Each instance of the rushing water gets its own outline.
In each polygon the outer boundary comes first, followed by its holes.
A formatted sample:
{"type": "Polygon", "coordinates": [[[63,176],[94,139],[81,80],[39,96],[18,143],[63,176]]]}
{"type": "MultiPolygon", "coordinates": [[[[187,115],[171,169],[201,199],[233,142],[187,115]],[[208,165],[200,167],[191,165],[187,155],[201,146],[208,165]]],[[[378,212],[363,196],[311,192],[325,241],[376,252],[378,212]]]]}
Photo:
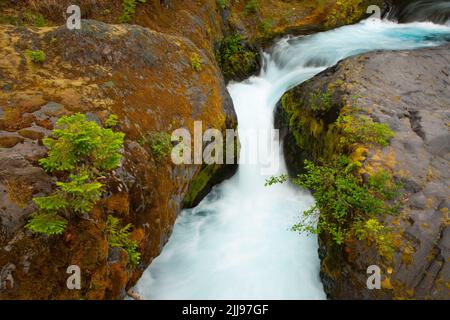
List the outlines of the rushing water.
{"type": "MultiPolygon", "coordinates": [[[[311,195],[287,183],[264,188],[265,176],[260,175],[260,165],[240,165],[238,172],[234,177],[217,186],[196,208],[182,211],[176,222],[172,236],[162,252],[145,272],[134,289],[147,299],[325,299],[319,275],[318,245],[316,237],[303,235],[290,231],[291,226],[298,221],[301,212],[309,207],[314,201],[311,195]]],[[[399,25],[391,22],[370,20],[326,32],[304,37],[282,39],[265,57],[264,66],[260,76],[251,78],[246,82],[230,84],[228,88],[233,99],[239,122],[239,130],[250,129],[270,129],[273,125],[273,110],[276,103],[286,90],[306,80],[345,57],[368,51],[410,49],[437,45],[450,39],[450,28],[429,23],[418,23],[399,25]]],[[[287,172],[282,156],[278,174],[287,172]]],[[[250,146],[243,141],[241,152],[249,151],[250,146]]]]}

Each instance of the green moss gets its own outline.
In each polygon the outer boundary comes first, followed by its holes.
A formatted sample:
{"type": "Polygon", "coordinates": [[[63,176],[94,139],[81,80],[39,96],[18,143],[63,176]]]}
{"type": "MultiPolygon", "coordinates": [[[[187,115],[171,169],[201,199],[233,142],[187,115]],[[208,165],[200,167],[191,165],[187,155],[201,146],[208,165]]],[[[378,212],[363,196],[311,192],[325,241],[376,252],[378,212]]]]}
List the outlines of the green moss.
{"type": "Polygon", "coordinates": [[[46,57],[45,53],[41,50],[31,50],[27,49],[25,52],[25,54],[33,63],[37,63],[36,64],[45,62],[46,58],[46,57]]]}
{"type": "Polygon", "coordinates": [[[239,79],[247,77],[256,71],[258,66],[259,53],[251,49],[247,48],[243,46],[244,40],[240,34],[236,34],[224,38],[219,44],[215,55],[218,63],[226,79],[239,79]]]}
{"type": "Polygon", "coordinates": [[[198,199],[201,192],[205,190],[216,172],[220,169],[220,165],[214,164],[210,165],[204,165],[202,169],[196,177],[190,182],[188,190],[184,198],[184,206],[189,208],[193,206],[198,199]]]}
{"type": "Polygon", "coordinates": [[[196,71],[198,72],[202,70],[201,61],[201,59],[199,55],[195,53],[193,53],[190,58],[191,67],[196,71]]]}
{"type": "Polygon", "coordinates": [[[335,7],[328,13],[327,18],[325,22],[325,27],[329,29],[344,25],[352,24],[356,22],[363,16],[365,11],[362,0],[342,0],[337,2],[335,7]]]}
{"type": "Polygon", "coordinates": [[[258,0],[248,0],[245,5],[244,8],[244,14],[249,15],[249,14],[253,14],[257,12],[259,8],[259,4],[258,0]]]}
{"type": "Polygon", "coordinates": [[[37,27],[45,27],[47,24],[47,22],[43,15],[39,13],[37,13],[33,11],[28,10],[24,12],[23,17],[25,24],[30,25],[37,27]]]}

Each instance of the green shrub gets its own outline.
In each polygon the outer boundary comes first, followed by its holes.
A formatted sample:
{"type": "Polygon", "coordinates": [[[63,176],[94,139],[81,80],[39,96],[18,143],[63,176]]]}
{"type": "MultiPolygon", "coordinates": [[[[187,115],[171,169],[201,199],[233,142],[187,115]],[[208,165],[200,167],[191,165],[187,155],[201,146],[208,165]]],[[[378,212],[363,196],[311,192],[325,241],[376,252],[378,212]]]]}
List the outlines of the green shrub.
{"type": "Polygon", "coordinates": [[[198,72],[201,71],[202,68],[201,63],[201,59],[199,55],[195,53],[193,54],[192,54],[190,58],[191,66],[194,70],[198,72]]]}
{"type": "Polygon", "coordinates": [[[121,158],[120,150],[123,146],[124,134],[114,132],[110,129],[104,129],[92,121],[88,121],[84,114],[77,113],[72,115],[62,117],[57,121],[52,137],[46,138],[42,141],[48,149],[47,157],[38,161],[46,171],[52,173],[57,173],[60,180],[56,182],[56,189],[50,196],[32,198],[39,210],[33,214],[26,227],[31,231],[48,235],[61,234],[67,223],[66,219],[74,214],[88,214],[92,209],[94,205],[100,198],[103,192],[103,184],[98,179],[119,166],[121,158]]]}
{"type": "Polygon", "coordinates": [[[115,127],[118,123],[118,116],[113,114],[106,119],[104,126],[108,128],[115,127]]]}
{"type": "Polygon", "coordinates": [[[384,202],[374,196],[363,186],[360,183],[349,167],[350,163],[347,158],[341,157],[335,165],[317,165],[309,161],[305,161],[305,167],[306,173],[299,176],[295,182],[299,185],[314,192],[314,196],[316,200],[316,205],[304,212],[305,218],[302,222],[294,227],[295,230],[316,233],[320,233],[324,231],[330,234],[337,244],[342,244],[348,237],[348,233],[351,229],[351,221],[357,216],[371,216],[384,213],[384,202]]]}
{"type": "Polygon", "coordinates": [[[121,16],[119,17],[119,21],[122,23],[127,23],[131,21],[135,13],[136,7],[138,3],[146,3],[146,0],[123,0],[122,4],[123,8],[123,12],[121,16]]]}
{"type": "Polygon", "coordinates": [[[125,227],[120,227],[120,219],[110,215],[107,218],[105,232],[107,237],[108,243],[110,247],[118,247],[122,248],[127,251],[129,260],[129,262],[132,266],[136,266],[140,260],[140,254],[138,250],[139,245],[137,241],[131,239],[131,231],[132,225],[128,223],[125,227]]]}
{"type": "Polygon", "coordinates": [[[27,49],[25,52],[25,55],[34,63],[42,63],[46,60],[46,56],[44,52],[41,50],[31,50],[27,49]]]}
{"type": "Polygon", "coordinates": [[[248,1],[247,1],[244,7],[244,12],[246,15],[255,13],[258,11],[259,5],[258,0],[250,0],[248,1]]]}

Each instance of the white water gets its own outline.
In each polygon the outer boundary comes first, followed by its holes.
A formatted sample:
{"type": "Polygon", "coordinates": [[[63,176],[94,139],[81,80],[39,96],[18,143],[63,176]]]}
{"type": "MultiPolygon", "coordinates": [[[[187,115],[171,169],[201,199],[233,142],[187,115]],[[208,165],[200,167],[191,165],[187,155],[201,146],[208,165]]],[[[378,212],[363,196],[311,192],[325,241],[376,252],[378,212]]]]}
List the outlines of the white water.
{"type": "MultiPolygon", "coordinates": [[[[178,218],[171,238],[161,253],[145,272],[134,289],[147,299],[325,299],[319,275],[318,245],[316,237],[296,234],[289,229],[297,222],[301,212],[313,204],[313,198],[307,193],[287,184],[264,187],[265,177],[260,175],[260,166],[241,165],[236,175],[218,186],[194,209],[183,211],[178,218]]],[[[418,23],[403,25],[378,21],[365,21],[358,24],[306,37],[281,40],[270,55],[266,55],[264,70],[259,77],[253,77],[246,82],[231,84],[228,88],[233,99],[239,122],[239,129],[270,129],[273,125],[273,110],[276,103],[286,90],[306,80],[345,57],[363,52],[381,49],[410,49],[440,44],[441,38],[450,36],[450,28],[426,23],[418,23]]],[[[278,173],[286,172],[283,159],[278,173]]],[[[241,153],[250,147],[243,144],[241,153]]]]}

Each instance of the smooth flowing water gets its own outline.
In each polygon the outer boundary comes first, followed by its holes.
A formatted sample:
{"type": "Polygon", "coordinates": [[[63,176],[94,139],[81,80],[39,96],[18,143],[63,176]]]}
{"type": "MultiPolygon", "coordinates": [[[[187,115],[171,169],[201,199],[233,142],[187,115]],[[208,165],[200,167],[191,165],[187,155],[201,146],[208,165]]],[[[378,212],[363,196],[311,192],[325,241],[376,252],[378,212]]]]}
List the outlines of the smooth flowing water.
{"type": "MultiPolygon", "coordinates": [[[[319,275],[318,243],[316,237],[296,233],[290,230],[305,209],[312,205],[314,200],[310,194],[287,183],[270,187],[263,187],[267,176],[261,175],[261,165],[241,165],[234,177],[217,186],[196,208],[182,211],[176,222],[172,236],[160,255],[153,261],[134,289],[146,299],[325,299],[319,275]]],[[[239,122],[239,131],[251,129],[273,129],[273,112],[275,104],[288,89],[306,80],[345,57],[368,51],[410,49],[437,45],[450,39],[450,28],[429,23],[417,23],[401,25],[385,21],[367,20],[357,24],[309,36],[283,39],[264,57],[264,67],[260,75],[243,82],[230,84],[228,89],[233,99],[239,122]]],[[[287,172],[282,155],[277,175],[287,172]]],[[[254,149],[243,140],[241,153],[254,149]]],[[[267,143],[261,147],[267,149],[267,143]]]]}

